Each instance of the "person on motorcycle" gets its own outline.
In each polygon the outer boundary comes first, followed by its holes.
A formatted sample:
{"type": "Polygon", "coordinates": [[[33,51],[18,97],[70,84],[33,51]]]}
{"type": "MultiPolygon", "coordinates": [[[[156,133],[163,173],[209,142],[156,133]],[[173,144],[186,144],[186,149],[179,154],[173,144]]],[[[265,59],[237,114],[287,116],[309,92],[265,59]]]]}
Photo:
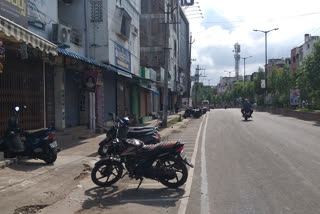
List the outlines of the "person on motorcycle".
{"type": "Polygon", "coordinates": [[[245,99],[244,103],[243,104],[243,109],[242,107],[241,112],[244,116],[246,110],[249,110],[250,112],[250,117],[252,115],[253,111],[251,103],[247,100],[249,99],[245,99]]]}

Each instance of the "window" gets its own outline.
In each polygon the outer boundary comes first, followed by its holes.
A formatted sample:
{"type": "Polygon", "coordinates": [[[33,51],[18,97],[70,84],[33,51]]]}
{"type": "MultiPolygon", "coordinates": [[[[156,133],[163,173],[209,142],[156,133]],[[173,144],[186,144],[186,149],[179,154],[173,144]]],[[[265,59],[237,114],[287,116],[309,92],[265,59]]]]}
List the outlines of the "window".
{"type": "Polygon", "coordinates": [[[293,58],[293,63],[297,62],[296,61],[295,55],[293,58]]]}
{"type": "Polygon", "coordinates": [[[76,29],[72,29],[71,34],[71,38],[70,36],[71,43],[77,45],[77,46],[81,46],[82,42],[82,35],[80,30],[76,29]]]}
{"type": "Polygon", "coordinates": [[[307,44],[307,49],[309,49],[310,48],[310,44],[307,44]]]}
{"type": "Polygon", "coordinates": [[[91,1],[91,22],[103,22],[103,4],[101,0],[97,1],[97,0],[93,1],[91,1]]]}
{"type": "Polygon", "coordinates": [[[130,37],[130,31],[131,23],[132,19],[126,10],[122,8],[121,10],[122,16],[120,32],[121,36],[125,37],[123,38],[125,39],[129,39],[130,37]]]}

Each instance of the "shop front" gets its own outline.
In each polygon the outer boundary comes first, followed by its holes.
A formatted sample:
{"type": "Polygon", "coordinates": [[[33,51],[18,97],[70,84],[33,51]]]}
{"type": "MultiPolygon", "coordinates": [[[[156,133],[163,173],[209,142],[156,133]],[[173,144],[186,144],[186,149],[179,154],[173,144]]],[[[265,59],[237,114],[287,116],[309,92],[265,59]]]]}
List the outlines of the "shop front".
{"type": "Polygon", "coordinates": [[[57,47],[53,44],[11,21],[1,16],[0,17],[0,107],[0,134],[1,136],[7,127],[7,121],[13,114],[15,106],[24,106],[28,107],[21,112],[21,125],[24,130],[36,129],[54,125],[54,120],[51,119],[54,117],[54,110],[45,104],[49,102],[52,108],[53,102],[51,78],[52,65],[54,61],[54,58],[57,54],[57,47]]]}

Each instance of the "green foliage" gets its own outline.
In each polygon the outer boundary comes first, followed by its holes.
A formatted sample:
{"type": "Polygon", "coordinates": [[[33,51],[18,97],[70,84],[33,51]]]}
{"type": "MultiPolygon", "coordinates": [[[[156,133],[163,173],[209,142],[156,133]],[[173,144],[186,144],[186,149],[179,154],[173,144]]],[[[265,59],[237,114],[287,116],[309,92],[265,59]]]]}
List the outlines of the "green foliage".
{"type": "Polygon", "coordinates": [[[296,80],[296,86],[300,89],[301,97],[304,107],[310,108],[313,109],[320,109],[320,54],[320,41],[316,42],[313,48],[312,54],[311,54],[304,60],[302,64],[299,68],[296,75],[295,74],[296,80]]]}

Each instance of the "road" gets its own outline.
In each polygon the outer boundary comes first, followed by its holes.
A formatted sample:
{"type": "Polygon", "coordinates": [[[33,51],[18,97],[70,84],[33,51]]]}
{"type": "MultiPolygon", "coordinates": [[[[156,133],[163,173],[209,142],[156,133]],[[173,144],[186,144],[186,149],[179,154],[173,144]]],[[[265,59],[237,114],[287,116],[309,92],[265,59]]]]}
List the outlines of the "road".
{"type": "Polygon", "coordinates": [[[197,213],[232,214],[320,214],[320,125],[314,123],[262,112],[255,112],[254,117],[247,122],[243,120],[239,109],[216,109],[197,119],[187,120],[171,128],[170,141],[179,139],[185,143],[185,151],[195,167],[189,169],[189,176],[185,185],[177,190],[168,189],[159,183],[146,179],[137,192],[138,181],[126,177],[111,187],[105,188],[100,188],[94,185],[89,176],[88,165],[92,165],[99,159],[92,154],[97,150],[97,144],[103,137],[99,137],[60,153],[57,163],[52,166],[48,166],[39,161],[31,161],[0,171],[0,203],[1,213],[11,213],[19,207],[32,206],[41,214],[64,213],[91,214],[106,213],[191,214],[197,213]]]}
{"type": "Polygon", "coordinates": [[[240,109],[212,110],[207,119],[206,133],[202,136],[205,150],[201,155],[205,152],[205,158],[197,158],[197,167],[195,174],[201,175],[194,179],[190,198],[187,213],[248,214],[303,214],[320,214],[320,126],[313,123],[267,113],[255,112],[252,119],[246,122],[240,117],[240,109]],[[206,165],[205,170],[200,168],[206,165]]]}

